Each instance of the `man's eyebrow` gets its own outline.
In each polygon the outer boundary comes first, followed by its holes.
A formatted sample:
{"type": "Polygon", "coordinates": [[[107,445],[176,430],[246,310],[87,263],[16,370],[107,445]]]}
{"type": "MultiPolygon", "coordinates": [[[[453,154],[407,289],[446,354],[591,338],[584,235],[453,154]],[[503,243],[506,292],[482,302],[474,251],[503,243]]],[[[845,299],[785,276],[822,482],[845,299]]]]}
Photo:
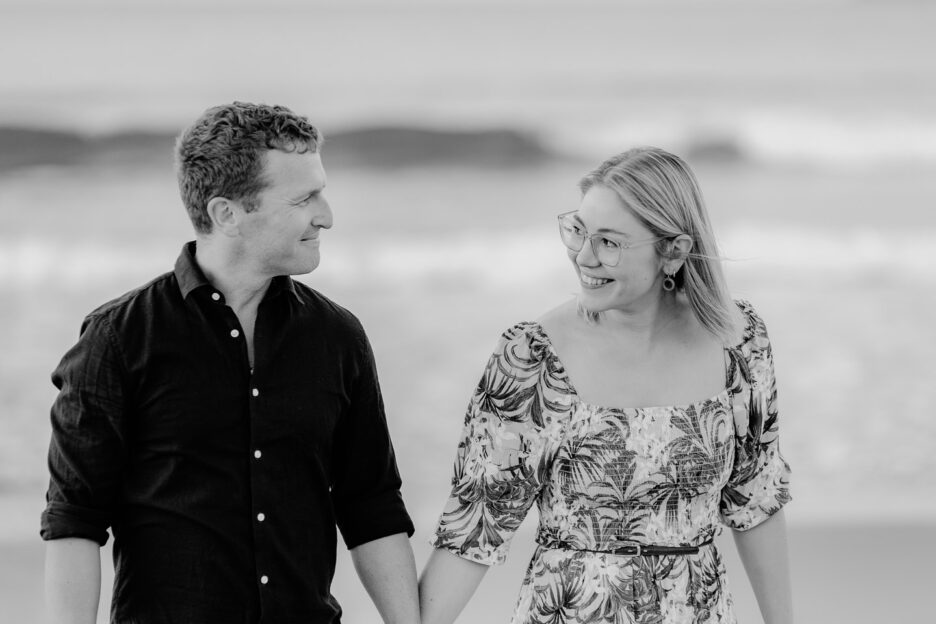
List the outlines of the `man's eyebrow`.
{"type": "Polygon", "coordinates": [[[306,192],[298,196],[291,200],[292,202],[296,203],[312,198],[317,195],[321,193],[324,188],[324,186],[318,187],[308,192],[306,192]]]}

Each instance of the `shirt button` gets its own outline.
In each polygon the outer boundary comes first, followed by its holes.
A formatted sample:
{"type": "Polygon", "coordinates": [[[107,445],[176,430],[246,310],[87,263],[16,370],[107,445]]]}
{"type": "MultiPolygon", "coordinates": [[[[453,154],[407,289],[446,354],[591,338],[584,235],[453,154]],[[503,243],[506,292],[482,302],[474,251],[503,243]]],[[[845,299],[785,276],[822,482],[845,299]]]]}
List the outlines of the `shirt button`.
{"type": "Polygon", "coordinates": [[[257,388],[253,388],[251,394],[252,392],[252,396],[257,397],[259,396],[259,391],[257,388]]]}
{"type": "Polygon", "coordinates": [[[254,453],[254,458],[259,459],[262,457],[262,452],[259,450],[255,450],[254,453]]]}
{"type": "Polygon", "coordinates": [[[211,294],[211,299],[215,301],[219,301],[221,297],[221,296],[219,293],[215,292],[211,294]]]}
{"type": "Polygon", "coordinates": [[[261,512],[257,514],[257,519],[259,522],[263,522],[265,519],[265,514],[261,512]]]}
{"type": "Polygon", "coordinates": [[[262,575],[260,578],[260,580],[261,584],[265,585],[268,584],[269,580],[269,577],[266,575],[262,575]]]}
{"type": "Polygon", "coordinates": [[[239,330],[237,329],[232,329],[230,332],[231,337],[233,338],[237,338],[240,334],[239,330]]]}

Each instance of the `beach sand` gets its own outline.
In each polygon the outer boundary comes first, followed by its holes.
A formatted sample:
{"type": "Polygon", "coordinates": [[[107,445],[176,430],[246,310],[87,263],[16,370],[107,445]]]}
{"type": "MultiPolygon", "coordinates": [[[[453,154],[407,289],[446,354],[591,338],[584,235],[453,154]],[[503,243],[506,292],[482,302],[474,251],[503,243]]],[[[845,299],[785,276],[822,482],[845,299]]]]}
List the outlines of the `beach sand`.
{"type": "MultiPolygon", "coordinates": [[[[936,559],[936,524],[823,525],[791,526],[789,535],[797,624],[904,622],[932,621],[932,564],[936,559]]],[[[41,618],[43,543],[37,538],[0,541],[0,622],[37,623],[41,618]]],[[[458,622],[465,624],[483,624],[508,621],[525,566],[532,551],[531,525],[526,524],[516,538],[507,565],[492,569],[458,622]]],[[[349,624],[368,624],[380,622],[375,609],[356,578],[347,552],[341,551],[333,591],[345,609],[343,621],[349,624]]],[[[743,624],[754,624],[762,621],[750,588],[730,539],[723,535],[720,544],[725,557],[739,621],[743,624]]],[[[423,535],[418,532],[413,541],[418,567],[422,566],[430,552],[423,535]]],[[[103,569],[106,583],[110,580],[109,550],[105,551],[103,569]]],[[[108,601],[110,592],[104,591],[102,597],[108,601]]]]}

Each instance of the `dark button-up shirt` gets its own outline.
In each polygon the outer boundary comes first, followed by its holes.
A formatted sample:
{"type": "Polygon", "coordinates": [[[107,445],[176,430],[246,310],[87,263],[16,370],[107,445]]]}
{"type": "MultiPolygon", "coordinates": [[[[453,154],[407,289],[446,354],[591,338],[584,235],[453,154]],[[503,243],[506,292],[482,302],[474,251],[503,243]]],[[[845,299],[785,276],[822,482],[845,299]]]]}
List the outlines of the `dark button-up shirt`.
{"type": "Polygon", "coordinates": [[[40,530],[44,540],[78,536],[105,544],[109,527],[114,535],[115,582],[111,621],[122,623],[338,623],[341,609],[329,591],[334,572],[338,526],[348,548],[396,533],[414,533],[399,492],[401,484],[388,432],[371,348],[358,319],[317,292],[284,276],[273,280],[258,309],[254,334],[255,366],[250,368],[244,334],[234,313],[196,265],[194,243],[187,244],[173,271],[97,309],[85,319],[78,342],[64,357],[51,378],[60,391],[52,409],[52,435],[49,456],[51,478],[40,530]]]}

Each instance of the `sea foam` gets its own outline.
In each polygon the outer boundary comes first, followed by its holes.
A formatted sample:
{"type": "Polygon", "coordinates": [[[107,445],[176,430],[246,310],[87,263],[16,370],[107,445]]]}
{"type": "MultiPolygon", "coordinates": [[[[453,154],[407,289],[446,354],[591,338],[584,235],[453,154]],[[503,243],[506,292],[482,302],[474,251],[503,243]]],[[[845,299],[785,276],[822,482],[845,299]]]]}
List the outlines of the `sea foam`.
{"type": "MultiPolygon", "coordinates": [[[[519,232],[501,233],[483,237],[459,234],[440,242],[437,237],[412,240],[405,246],[379,239],[363,244],[357,239],[352,249],[350,242],[338,237],[322,241],[322,264],[315,278],[398,285],[455,277],[494,287],[515,287],[534,281],[547,281],[568,273],[566,253],[550,228],[537,228],[519,232]]],[[[936,282],[936,228],[882,231],[867,227],[829,229],[737,223],[724,228],[720,240],[723,257],[732,273],[763,272],[782,275],[818,272],[853,276],[871,272],[936,282]]],[[[87,242],[64,242],[38,238],[0,240],[0,287],[25,287],[50,284],[63,287],[80,287],[117,280],[144,280],[171,269],[178,246],[155,242],[136,246],[104,245],[87,242]]]]}

